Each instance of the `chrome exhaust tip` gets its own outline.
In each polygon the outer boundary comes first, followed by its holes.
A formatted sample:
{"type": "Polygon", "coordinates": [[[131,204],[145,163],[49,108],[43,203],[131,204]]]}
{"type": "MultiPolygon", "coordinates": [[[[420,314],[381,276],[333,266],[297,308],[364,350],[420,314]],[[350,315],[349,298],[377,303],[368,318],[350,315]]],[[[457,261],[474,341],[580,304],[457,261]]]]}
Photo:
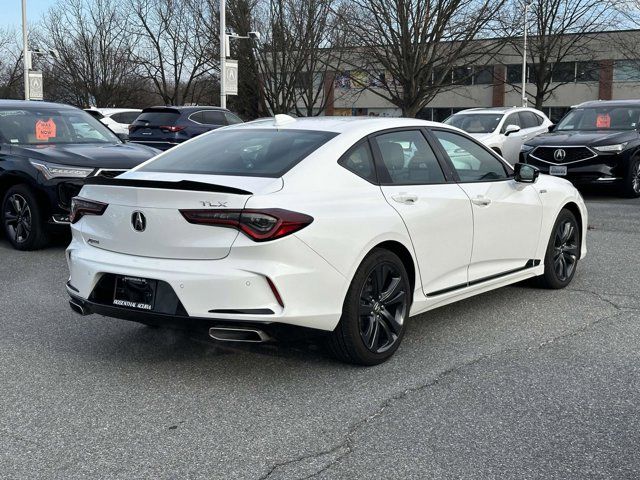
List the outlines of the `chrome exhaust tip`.
{"type": "Polygon", "coordinates": [[[272,339],[268,334],[261,330],[253,328],[233,327],[211,327],[209,330],[209,336],[213,339],[220,341],[227,342],[263,343],[272,339]]]}
{"type": "Polygon", "coordinates": [[[85,307],[84,307],[79,303],[73,300],[69,300],[69,304],[71,309],[78,314],[84,316],[89,315],[89,313],[85,307]]]}

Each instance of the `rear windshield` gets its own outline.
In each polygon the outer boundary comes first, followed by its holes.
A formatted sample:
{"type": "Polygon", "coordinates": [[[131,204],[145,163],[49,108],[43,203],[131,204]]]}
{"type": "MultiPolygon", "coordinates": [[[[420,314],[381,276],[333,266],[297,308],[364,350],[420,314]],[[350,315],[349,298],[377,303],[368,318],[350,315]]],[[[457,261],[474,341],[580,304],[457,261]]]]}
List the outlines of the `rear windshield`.
{"type": "Polygon", "coordinates": [[[299,130],[233,129],[216,131],[179,146],[175,147],[140,169],[140,171],[196,174],[272,177],[277,179],[315,150],[337,135],[337,133],[330,132],[299,130]]]}
{"type": "Polygon", "coordinates": [[[174,125],[180,116],[180,112],[157,111],[159,112],[144,112],[137,116],[135,123],[138,124],[160,126],[169,126],[174,125]]]}
{"type": "Polygon", "coordinates": [[[61,144],[96,143],[121,143],[117,136],[99,121],[82,110],[73,109],[35,108],[25,109],[0,108],[0,143],[21,145],[61,144]]]}

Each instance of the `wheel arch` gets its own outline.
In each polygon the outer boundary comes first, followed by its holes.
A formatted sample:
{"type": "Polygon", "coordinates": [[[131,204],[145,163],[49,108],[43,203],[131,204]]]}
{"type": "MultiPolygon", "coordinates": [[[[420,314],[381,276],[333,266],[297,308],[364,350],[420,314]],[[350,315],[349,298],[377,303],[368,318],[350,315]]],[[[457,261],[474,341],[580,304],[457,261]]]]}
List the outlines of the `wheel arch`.
{"type": "Polygon", "coordinates": [[[584,235],[585,229],[583,215],[581,210],[577,203],[570,201],[563,205],[558,214],[559,215],[561,211],[565,209],[571,212],[575,217],[578,223],[578,227],[581,235],[581,239],[579,247],[580,256],[582,256],[583,245],[584,239],[584,235]]]}
{"type": "Polygon", "coordinates": [[[18,185],[24,185],[32,190],[38,201],[42,207],[47,205],[47,196],[30,177],[16,173],[6,173],[0,177],[0,204],[2,201],[7,191],[12,187],[18,185]]]}
{"type": "Polygon", "coordinates": [[[414,291],[418,281],[417,276],[418,270],[417,270],[413,256],[408,248],[400,242],[393,240],[389,240],[376,244],[367,254],[367,255],[376,248],[388,250],[398,256],[402,262],[409,276],[411,291],[414,291]]]}

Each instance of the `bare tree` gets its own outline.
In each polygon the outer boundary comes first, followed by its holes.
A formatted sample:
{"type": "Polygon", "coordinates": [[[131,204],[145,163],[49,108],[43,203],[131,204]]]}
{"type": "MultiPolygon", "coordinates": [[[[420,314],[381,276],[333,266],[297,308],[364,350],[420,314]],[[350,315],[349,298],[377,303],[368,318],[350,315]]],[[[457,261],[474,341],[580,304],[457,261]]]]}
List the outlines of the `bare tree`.
{"type": "MultiPolygon", "coordinates": [[[[562,72],[567,67],[570,71],[573,66],[566,63],[577,57],[588,57],[597,53],[595,43],[591,41],[593,33],[610,28],[616,16],[615,0],[533,0],[530,4],[528,51],[528,80],[534,87],[535,108],[542,108],[543,104],[560,86],[574,82],[576,77],[571,72],[562,72]]],[[[522,57],[522,37],[517,37],[512,25],[523,25],[523,8],[521,0],[517,0],[513,7],[514,14],[507,22],[506,33],[515,52],[522,57]]],[[[582,71],[577,72],[590,79],[598,66],[585,64],[582,71]]],[[[515,81],[511,83],[515,90],[521,91],[520,81],[515,81]]]]}
{"type": "Polygon", "coordinates": [[[179,0],[129,0],[134,22],[132,32],[139,40],[136,47],[137,61],[142,71],[142,77],[149,81],[164,103],[170,105],[182,105],[185,101],[198,102],[198,91],[194,88],[197,80],[210,73],[216,67],[210,63],[212,55],[203,23],[202,2],[179,0]]]}
{"type": "Polygon", "coordinates": [[[345,62],[359,73],[350,80],[356,86],[370,91],[400,108],[404,116],[413,117],[439,93],[452,87],[452,70],[457,66],[488,62],[500,46],[499,42],[488,40],[490,26],[502,8],[505,0],[352,0],[348,22],[353,40],[352,44],[353,50],[345,62]]]}
{"type": "Polygon", "coordinates": [[[139,85],[136,81],[136,69],[132,52],[135,39],[128,34],[128,16],[124,13],[118,0],[67,0],[59,2],[49,10],[41,23],[40,33],[34,41],[41,47],[55,48],[59,54],[59,58],[46,57],[44,68],[48,78],[56,80],[50,82],[47,89],[49,98],[85,106],[94,105],[105,107],[132,104],[138,97],[139,85]]]}
{"type": "Polygon", "coordinates": [[[23,74],[22,51],[17,39],[17,35],[15,31],[8,28],[4,29],[0,29],[0,98],[23,98],[22,86],[23,84],[23,74]]]}

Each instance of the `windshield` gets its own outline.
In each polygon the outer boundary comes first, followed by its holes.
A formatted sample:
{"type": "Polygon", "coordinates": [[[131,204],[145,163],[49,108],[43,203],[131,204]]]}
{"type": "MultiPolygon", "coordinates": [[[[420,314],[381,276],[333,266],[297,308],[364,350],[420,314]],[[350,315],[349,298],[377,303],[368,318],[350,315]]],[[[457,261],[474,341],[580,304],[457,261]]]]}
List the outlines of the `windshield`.
{"type": "Polygon", "coordinates": [[[570,111],[562,118],[555,131],[586,131],[609,130],[633,130],[637,128],[640,115],[640,107],[610,107],[602,106],[604,107],[584,108],[577,108],[570,111]]]}
{"type": "Polygon", "coordinates": [[[469,133],[491,133],[495,131],[503,116],[502,114],[455,114],[445,120],[444,123],[461,129],[469,133]]]}
{"type": "Polygon", "coordinates": [[[69,144],[121,143],[118,137],[100,122],[84,111],[72,109],[31,108],[25,109],[0,108],[0,142],[15,145],[69,144]]]}
{"type": "Polygon", "coordinates": [[[140,171],[175,173],[247,176],[280,177],[303,159],[338,134],[333,132],[299,130],[245,129],[218,130],[173,148],[140,169],[140,171]]]}

